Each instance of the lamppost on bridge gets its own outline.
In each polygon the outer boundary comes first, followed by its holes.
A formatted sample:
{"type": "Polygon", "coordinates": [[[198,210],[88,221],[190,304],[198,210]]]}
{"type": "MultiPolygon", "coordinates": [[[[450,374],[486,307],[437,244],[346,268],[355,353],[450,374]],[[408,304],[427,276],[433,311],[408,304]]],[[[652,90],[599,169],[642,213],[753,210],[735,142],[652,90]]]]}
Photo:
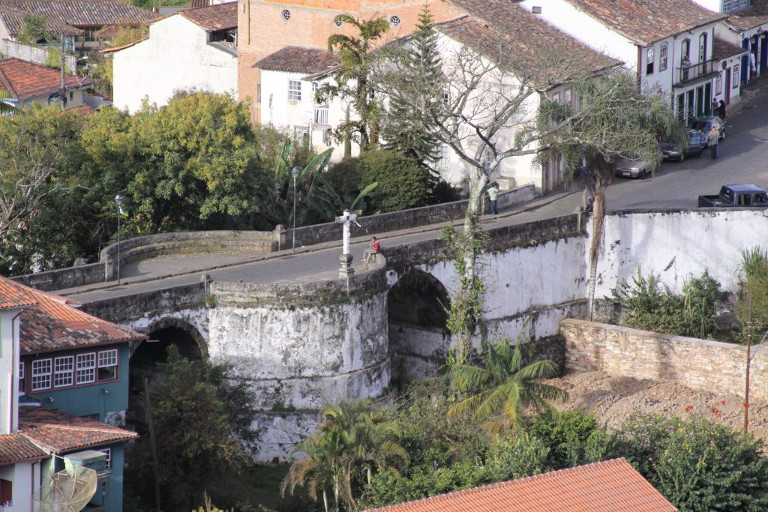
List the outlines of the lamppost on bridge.
{"type": "Polygon", "coordinates": [[[348,278],[355,274],[351,264],[353,258],[350,252],[350,223],[353,222],[360,227],[360,224],[356,221],[357,215],[345,209],[342,215],[336,218],[336,222],[343,223],[343,248],[342,255],[339,257],[341,265],[339,272],[340,278],[348,278]]]}
{"type": "Polygon", "coordinates": [[[118,287],[120,284],[120,259],[121,225],[120,220],[123,213],[123,196],[118,194],[115,198],[117,209],[117,281],[118,287]]]}
{"type": "Polygon", "coordinates": [[[295,252],[295,240],[296,218],[296,197],[297,179],[301,171],[301,169],[296,165],[291,172],[293,179],[293,218],[292,241],[292,251],[295,252]]]}

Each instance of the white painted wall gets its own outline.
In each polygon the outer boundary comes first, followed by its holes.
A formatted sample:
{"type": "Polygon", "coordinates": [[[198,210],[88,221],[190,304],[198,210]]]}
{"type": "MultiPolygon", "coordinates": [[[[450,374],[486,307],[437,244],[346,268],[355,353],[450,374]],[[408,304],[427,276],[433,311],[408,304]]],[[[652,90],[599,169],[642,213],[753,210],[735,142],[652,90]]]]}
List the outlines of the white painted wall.
{"type": "Polygon", "coordinates": [[[637,47],[631,40],[609,29],[599,21],[581,11],[565,0],[525,0],[519,3],[530,12],[533,6],[542,6],[542,12],[539,16],[564,32],[583,42],[590,47],[605,54],[623,61],[627,69],[634,71],[637,69],[637,47]]]}
{"type": "Polygon", "coordinates": [[[5,309],[0,311],[0,435],[16,433],[18,429],[18,371],[20,358],[19,329],[19,309],[5,309]]]}
{"type": "MultiPolygon", "coordinates": [[[[298,73],[261,70],[261,121],[264,126],[272,126],[292,137],[311,129],[311,144],[318,152],[333,148],[332,162],[337,162],[343,159],[343,145],[331,140],[326,143],[327,138],[325,132],[338,127],[346,118],[345,107],[341,100],[335,99],[328,103],[328,124],[319,124],[314,122],[315,107],[321,107],[314,102],[313,82],[301,80],[307,73],[298,73]],[[301,101],[290,101],[288,89],[290,81],[298,81],[301,85],[301,101]]],[[[359,144],[352,143],[352,156],[359,156],[359,144]]],[[[329,78],[315,82],[318,88],[329,82],[329,78]]],[[[356,119],[354,111],[350,107],[350,119],[356,119]]]]}
{"type": "Polygon", "coordinates": [[[3,508],[0,502],[0,508],[5,512],[32,512],[34,508],[32,498],[37,489],[40,485],[40,464],[31,462],[21,462],[13,465],[4,466],[0,466],[0,479],[6,480],[12,482],[13,488],[13,506],[3,508]]]}
{"type": "Polygon", "coordinates": [[[702,210],[655,213],[630,213],[619,215],[607,215],[605,225],[605,234],[599,259],[597,283],[595,297],[600,298],[611,295],[611,291],[623,280],[630,282],[640,266],[645,276],[650,272],[661,273],[661,279],[674,292],[679,293],[686,278],[692,276],[699,277],[704,270],[720,283],[725,291],[737,292],[737,273],[741,258],[741,251],[758,246],[768,251],[768,210],[733,209],[729,210],[702,210]],[[674,260],[668,271],[663,270],[674,260]]]}
{"type": "Polygon", "coordinates": [[[159,106],[164,106],[176,91],[193,89],[219,93],[227,93],[237,97],[237,57],[207,44],[207,31],[177,13],[150,25],[149,39],[113,53],[114,105],[120,109],[126,109],[132,113],[140,109],[144,98],[159,106]]]}

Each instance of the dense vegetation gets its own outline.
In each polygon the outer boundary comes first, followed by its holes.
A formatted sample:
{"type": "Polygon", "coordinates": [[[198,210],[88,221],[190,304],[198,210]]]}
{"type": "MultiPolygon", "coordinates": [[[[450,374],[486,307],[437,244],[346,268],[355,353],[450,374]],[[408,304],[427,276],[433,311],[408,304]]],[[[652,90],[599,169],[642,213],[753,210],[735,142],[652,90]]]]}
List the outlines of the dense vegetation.
{"type": "Polygon", "coordinates": [[[87,118],[73,112],[62,115],[57,107],[31,107],[12,116],[0,116],[0,251],[0,273],[14,275],[71,265],[78,257],[93,262],[102,248],[115,240],[117,223],[116,195],[123,195],[122,237],[186,230],[235,229],[271,229],[278,224],[291,225],[293,189],[289,171],[297,165],[302,171],[296,192],[298,225],[329,221],[364,192],[355,207],[368,214],[427,204],[434,200],[426,170],[397,153],[378,150],[345,166],[345,172],[327,173],[330,154],[316,155],[312,149],[271,129],[251,127],[247,105],[222,94],[180,92],[164,107],[146,106],[134,116],[111,108],[102,109],[87,118]],[[379,180],[379,187],[368,187],[379,180]]]}

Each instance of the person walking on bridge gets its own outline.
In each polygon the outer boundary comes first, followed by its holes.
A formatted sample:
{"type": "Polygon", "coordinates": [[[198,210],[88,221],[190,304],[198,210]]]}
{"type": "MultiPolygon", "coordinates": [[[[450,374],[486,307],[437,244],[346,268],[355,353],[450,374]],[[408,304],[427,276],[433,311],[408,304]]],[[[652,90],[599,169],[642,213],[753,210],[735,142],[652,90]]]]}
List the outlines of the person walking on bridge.
{"type": "Polygon", "coordinates": [[[490,208],[490,212],[493,216],[497,214],[497,200],[499,191],[497,182],[493,181],[487,191],[488,196],[489,198],[490,208]]]}

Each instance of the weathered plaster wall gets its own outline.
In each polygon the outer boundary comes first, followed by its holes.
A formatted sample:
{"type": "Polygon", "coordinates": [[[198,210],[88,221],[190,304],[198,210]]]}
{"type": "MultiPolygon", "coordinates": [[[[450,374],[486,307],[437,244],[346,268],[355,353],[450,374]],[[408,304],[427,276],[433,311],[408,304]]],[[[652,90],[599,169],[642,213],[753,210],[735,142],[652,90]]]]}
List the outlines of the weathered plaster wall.
{"type": "MultiPolygon", "coordinates": [[[[561,333],[565,340],[565,365],[567,370],[584,371],[602,371],[615,375],[675,382],[694,389],[710,391],[716,389],[720,392],[741,395],[744,390],[745,362],[745,346],[655,333],[606,324],[596,323],[568,318],[561,323],[561,333]]],[[[757,346],[753,348],[751,370],[751,396],[760,399],[768,398],[768,353],[757,346]]]]}
{"type": "MultiPolygon", "coordinates": [[[[639,266],[646,275],[650,272],[661,273],[662,280],[675,292],[679,293],[686,278],[700,275],[705,269],[729,292],[737,292],[737,273],[741,260],[741,251],[761,245],[763,250],[768,249],[768,210],[742,209],[702,209],[688,211],[620,212],[606,217],[603,242],[599,258],[595,297],[600,298],[612,295],[611,291],[623,280],[631,281],[639,266]]],[[[587,259],[586,251],[581,258],[587,259]]]]}
{"type": "Polygon", "coordinates": [[[275,285],[269,286],[234,283],[213,283],[212,292],[216,306],[209,311],[209,352],[212,360],[234,364],[237,377],[247,380],[257,393],[257,407],[268,410],[279,402],[302,409],[318,409],[328,404],[378,395],[389,383],[389,361],[387,349],[386,285],[382,270],[353,277],[348,296],[341,280],[298,285],[275,285]]]}

